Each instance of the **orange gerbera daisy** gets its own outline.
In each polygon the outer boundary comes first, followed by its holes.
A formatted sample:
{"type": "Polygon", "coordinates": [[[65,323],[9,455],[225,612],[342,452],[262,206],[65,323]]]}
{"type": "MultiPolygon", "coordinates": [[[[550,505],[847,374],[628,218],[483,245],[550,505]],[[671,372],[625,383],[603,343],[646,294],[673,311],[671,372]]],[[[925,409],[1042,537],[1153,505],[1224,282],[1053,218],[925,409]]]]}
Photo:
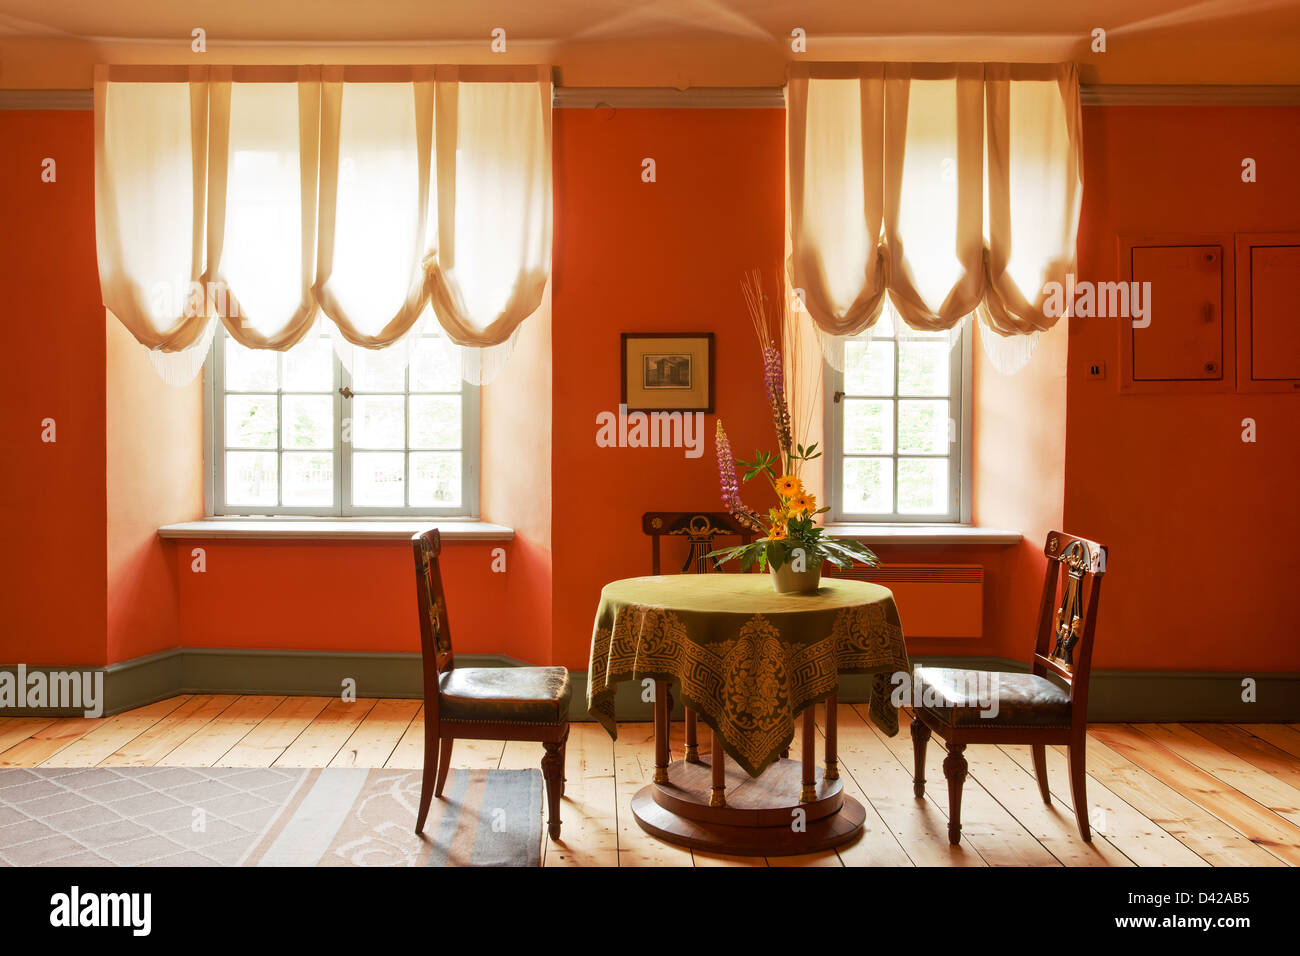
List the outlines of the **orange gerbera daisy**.
{"type": "Polygon", "coordinates": [[[786,526],[777,524],[773,526],[768,536],[768,540],[782,540],[788,538],[788,532],[786,526]]]}
{"type": "Polygon", "coordinates": [[[791,514],[796,515],[810,514],[815,512],[817,508],[815,496],[811,494],[799,493],[790,498],[788,502],[788,507],[791,514]]]}
{"type": "Polygon", "coordinates": [[[779,495],[785,498],[789,498],[803,493],[803,488],[800,479],[792,475],[786,475],[776,479],[776,488],[779,495]]]}

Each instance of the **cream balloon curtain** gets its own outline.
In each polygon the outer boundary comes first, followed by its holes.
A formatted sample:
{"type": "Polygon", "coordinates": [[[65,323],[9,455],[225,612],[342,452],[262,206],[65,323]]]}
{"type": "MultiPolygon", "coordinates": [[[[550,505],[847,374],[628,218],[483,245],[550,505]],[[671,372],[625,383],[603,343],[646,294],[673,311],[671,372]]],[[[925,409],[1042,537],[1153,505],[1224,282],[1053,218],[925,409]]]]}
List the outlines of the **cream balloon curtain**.
{"type": "MultiPolygon", "coordinates": [[[[968,315],[977,314],[986,344],[1011,336],[1031,336],[1052,326],[1058,317],[1044,314],[1045,286],[1072,271],[1082,190],[1079,85],[1074,64],[884,63],[791,66],[787,95],[790,240],[789,276],[821,334],[833,338],[858,335],[872,328],[888,301],[907,327],[924,331],[952,330],[968,315]]],[[[1025,338],[1010,344],[1026,358],[1025,338]]]]}
{"type": "Polygon", "coordinates": [[[95,80],[97,238],[103,302],[145,346],[168,380],[187,381],[199,368],[218,319],[236,341],[250,348],[288,350],[324,320],[346,362],[353,348],[390,348],[430,315],[441,325],[471,380],[481,381],[501,366],[521,322],[540,305],[551,268],[551,80],[546,67],[98,67],[95,80]]]}

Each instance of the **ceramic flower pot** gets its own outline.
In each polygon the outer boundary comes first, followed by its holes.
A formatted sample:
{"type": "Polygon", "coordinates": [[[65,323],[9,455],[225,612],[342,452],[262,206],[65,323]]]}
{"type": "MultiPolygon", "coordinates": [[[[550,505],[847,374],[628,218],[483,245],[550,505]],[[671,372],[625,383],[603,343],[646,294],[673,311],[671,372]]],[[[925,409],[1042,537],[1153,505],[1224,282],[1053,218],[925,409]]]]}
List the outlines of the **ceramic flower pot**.
{"type": "Polygon", "coordinates": [[[793,563],[785,563],[778,569],[772,568],[769,564],[769,571],[771,575],[774,588],[777,593],[799,593],[816,591],[819,587],[820,579],[820,562],[802,571],[796,571],[793,563]]]}

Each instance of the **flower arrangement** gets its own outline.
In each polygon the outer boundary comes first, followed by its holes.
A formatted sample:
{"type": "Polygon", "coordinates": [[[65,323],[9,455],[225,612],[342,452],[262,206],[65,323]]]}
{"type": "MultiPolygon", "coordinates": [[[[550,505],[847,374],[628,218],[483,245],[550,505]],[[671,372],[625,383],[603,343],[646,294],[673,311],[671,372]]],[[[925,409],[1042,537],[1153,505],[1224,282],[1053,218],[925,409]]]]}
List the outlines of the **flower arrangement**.
{"type": "Polygon", "coordinates": [[[796,442],[786,387],[797,397],[801,395],[798,382],[800,362],[791,362],[789,383],[785,375],[785,357],[773,338],[773,325],[781,330],[783,340],[797,359],[800,355],[798,322],[793,322],[783,296],[776,306],[764,292],[759,274],[752,271],[741,284],[759,342],[763,364],[763,381],[777,439],[778,453],[757,450],[752,461],[736,461],[721,419],[716,424],[716,448],[723,504],[736,521],[760,537],[750,544],[710,552],[717,566],[738,558],[743,572],[755,565],[777,571],[789,563],[798,572],[818,570],[825,560],[843,568],[858,562],[874,567],[879,563],[873,552],[860,542],[831,538],[814,519],[830,509],[817,506],[816,497],[806,491],[800,476],[804,464],[821,457],[816,441],[806,445],[796,442]],[[768,510],[766,520],[742,501],[739,484],[764,476],[774,491],[777,503],[768,510]],[[747,470],[738,482],[736,471],[738,465],[747,470]]]}

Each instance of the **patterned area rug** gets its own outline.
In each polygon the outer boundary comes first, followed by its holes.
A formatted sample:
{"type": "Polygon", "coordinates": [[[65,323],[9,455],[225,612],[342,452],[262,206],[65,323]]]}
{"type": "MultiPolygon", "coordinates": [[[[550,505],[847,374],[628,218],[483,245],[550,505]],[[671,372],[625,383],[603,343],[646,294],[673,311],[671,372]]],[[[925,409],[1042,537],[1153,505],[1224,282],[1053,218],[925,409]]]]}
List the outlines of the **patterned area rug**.
{"type": "Polygon", "coordinates": [[[344,769],[152,768],[0,769],[0,866],[538,866],[543,826],[542,777],[538,770],[453,770],[441,800],[434,799],[422,838],[413,833],[422,777],[419,771],[344,769]]]}

